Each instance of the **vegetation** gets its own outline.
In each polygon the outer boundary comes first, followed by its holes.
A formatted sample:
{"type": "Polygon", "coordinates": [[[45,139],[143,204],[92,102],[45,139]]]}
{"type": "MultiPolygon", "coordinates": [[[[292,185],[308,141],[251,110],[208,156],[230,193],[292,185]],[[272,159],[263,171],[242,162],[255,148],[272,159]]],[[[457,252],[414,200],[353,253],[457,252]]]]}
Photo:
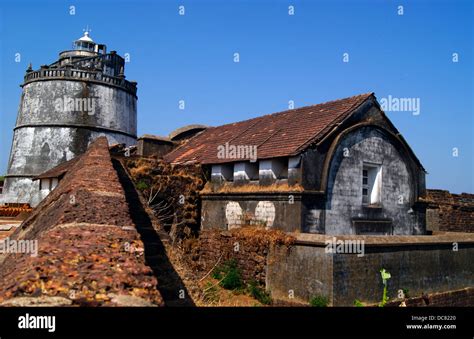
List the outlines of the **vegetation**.
{"type": "Polygon", "coordinates": [[[233,259],[230,260],[215,268],[212,274],[212,278],[219,280],[219,285],[225,289],[234,290],[239,290],[243,288],[243,283],[240,270],[237,265],[237,262],[233,259]]]}
{"type": "Polygon", "coordinates": [[[383,290],[383,294],[381,303],[378,305],[383,308],[389,299],[388,295],[387,294],[387,282],[391,277],[390,273],[385,270],[386,269],[382,269],[380,270],[382,281],[384,286],[383,290]]]}
{"type": "Polygon", "coordinates": [[[218,289],[217,286],[213,285],[212,282],[207,282],[204,289],[203,297],[206,302],[209,302],[214,303],[219,301],[218,289]]]}
{"type": "Polygon", "coordinates": [[[272,301],[271,296],[264,289],[259,286],[258,285],[256,281],[251,281],[248,285],[248,291],[250,295],[261,303],[265,305],[270,305],[272,301]]]}
{"type": "Polygon", "coordinates": [[[213,285],[211,284],[206,285],[204,292],[204,296],[205,300],[212,301],[216,298],[216,284],[227,290],[230,290],[238,294],[247,294],[264,305],[270,305],[272,301],[270,294],[265,291],[255,280],[251,281],[246,287],[240,270],[235,259],[232,259],[225,262],[221,265],[215,268],[211,274],[212,278],[218,280],[218,283],[213,285]]]}
{"type": "Polygon", "coordinates": [[[148,189],[148,185],[145,181],[141,180],[136,184],[136,188],[141,191],[143,191],[147,189],[148,189]]]}
{"type": "Polygon", "coordinates": [[[363,303],[359,300],[357,299],[355,299],[354,302],[354,306],[357,307],[364,307],[363,303]]]}
{"type": "Polygon", "coordinates": [[[325,296],[317,295],[310,299],[309,304],[313,307],[327,307],[329,303],[329,299],[326,297],[325,296]]]}
{"type": "Polygon", "coordinates": [[[207,172],[202,169],[199,165],[172,165],[160,159],[148,158],[125,158],[125,164],[130,175],[136,187],[140,192],[160,224],[171,236],[174,242],[179,244],[185,239],[196,234],[199,229],[200,217],[199,192],[203,187],[206,180],[207,172]]]}

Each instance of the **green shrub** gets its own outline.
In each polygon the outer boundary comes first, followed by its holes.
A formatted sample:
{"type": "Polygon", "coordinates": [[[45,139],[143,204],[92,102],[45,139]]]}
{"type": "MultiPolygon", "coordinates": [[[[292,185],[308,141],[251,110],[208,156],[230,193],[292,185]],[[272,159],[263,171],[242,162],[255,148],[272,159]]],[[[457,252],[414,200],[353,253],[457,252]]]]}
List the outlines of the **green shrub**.
{"type": "Polygon", "coordinates": [[[142,180],[137,183],[136,188],[141,191],[146,190],[144,189],[148,189],[148,184],[144,181],[142,180]]]}
{"type": "Polygon", "coordinates": [[[269,293],[267,293],[264,289],[259,286],[258,285],[256,281],[251,281],[248,286],[248,291],[250,295],[261,303],[265,305],[270,305],[272,301],[272,300],[269,293]]]}
{"type": "Polygon", "coordinates": [[[327,307],[329,303],[329,299],[327,297],[318,295],[310,299],[309,304],[313,307],[327,307]]]}
{"type": "Polygon", "coordinates": [[[233,290],[237,290],[243,288],[243,283],[240,270],[237,265],[237,262],[233,259],[224,263],[220,266],[216,267],[212,274],[212,277],[220,281],[220,286],[226,289],[233,290]]]}
{"type": "Polygon", "coordinates": [[[357,299],[355,299],[354,302],[354,306],[357,307],[364,307],[364,306],[361,301],[360,301],[357,299]]]}

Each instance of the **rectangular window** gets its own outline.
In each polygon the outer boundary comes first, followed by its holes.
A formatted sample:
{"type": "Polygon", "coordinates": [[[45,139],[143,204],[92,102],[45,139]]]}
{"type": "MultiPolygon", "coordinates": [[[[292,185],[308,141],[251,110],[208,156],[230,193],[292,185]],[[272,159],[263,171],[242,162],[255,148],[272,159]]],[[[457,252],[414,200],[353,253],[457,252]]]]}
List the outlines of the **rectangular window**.
{"type": "Polygon", "coordinates": [[[375,205],[381,203],[381,189],[382,185],[381,176],[381,166],[377,165],[369,164],[364,163],[362,171],[362,203],[366,205],[375,205]]]}
{"type": "Polygon", "coordinates": [[[44,179],[40,179],[40,190],[45,190],[50,191],[51,189],[51,180],[48,178],[42,178],[44,179]]]}
{"type": "Polygon", "coordinates": [[[221,181],[233,181],[233,166],[232,162],[227,164],[220,164],[212,165],[211,174],[211,176],[212,180],[220,182],[221,181]]]}
{"type": "Polygon", "coordinates": [[[369,203],[368,196],[368,168],[367,170],[364,166],[362,178],[362,200],[363,204],[367,204],[369,203]]]}

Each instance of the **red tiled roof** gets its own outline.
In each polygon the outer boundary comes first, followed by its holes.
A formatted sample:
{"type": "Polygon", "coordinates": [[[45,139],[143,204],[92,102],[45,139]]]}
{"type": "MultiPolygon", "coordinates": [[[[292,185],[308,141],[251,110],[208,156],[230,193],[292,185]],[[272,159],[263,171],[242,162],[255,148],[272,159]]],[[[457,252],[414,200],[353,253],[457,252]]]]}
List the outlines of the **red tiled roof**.
{"type": "Polygon", "coordinates": [[[53,178],[60,177],[64,176],[71,167],[76,163],[79,158],[80,157],[76,157],[72,159],[62,163],[57,166],[52,168],[53,169],[48,170],[33,178],[33,180],[43,179],[48,178],[53,178]]]}
{"type": "Polygon", "coordinates": [[[229,159],[221,159],[217,157],[219,145],[242,145],[257,146],[258,159],[262,159],[295,155],[301,152],[312,142],[325,135],[334,126],[348,116],[374,93],[367,93],[352,97],[266,115],[252,119],[216,127],[210,127],[164,157],[166,161],[175,163],[190,162],[197,162],[205,164],[229,162],[229,159]]]}

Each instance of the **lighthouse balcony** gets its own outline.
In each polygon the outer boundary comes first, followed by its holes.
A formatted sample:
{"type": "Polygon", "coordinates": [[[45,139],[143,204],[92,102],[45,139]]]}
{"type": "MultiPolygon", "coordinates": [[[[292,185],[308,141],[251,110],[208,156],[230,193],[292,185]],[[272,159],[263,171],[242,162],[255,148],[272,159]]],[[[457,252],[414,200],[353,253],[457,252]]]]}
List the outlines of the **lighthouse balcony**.
{"type": "Polygon", "coordinates": [[[46,68],[35,71],[28,72],[25,76],[23,86],[34,81],[59,80],[74,80],[93,82],[121,88],[136,96],[137,90],[136,82],[128,81],[123,77],[106,75],[101,71],[94,71],[77,69],[63,68],[46,68]]]}

